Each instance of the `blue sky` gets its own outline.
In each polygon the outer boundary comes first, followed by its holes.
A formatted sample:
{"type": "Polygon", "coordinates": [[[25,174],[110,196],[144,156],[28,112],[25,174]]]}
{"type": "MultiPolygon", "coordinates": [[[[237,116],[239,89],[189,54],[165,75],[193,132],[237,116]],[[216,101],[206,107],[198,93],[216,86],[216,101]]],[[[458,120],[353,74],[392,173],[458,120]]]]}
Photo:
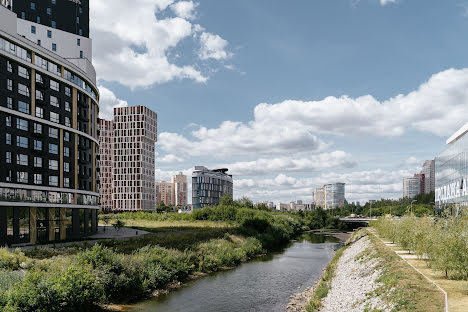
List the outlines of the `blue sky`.
{"type": "Polygon", "coordinates": [[[346,181],[348,201],[401,197],[402,178],[417,171],[424,160],[433,158],[444,149],[445,139],[468,120],[465,116],[468,103],[468,36],[468,1],[402,0],[335,0],[331,1],[227,0],[186,1],[164,0],[104,0],[91,5],[91,22],[95,64],[99,79],[103,117],[109,117],[111,106],[145,105],[158,113],[157,180],[167,180],[176,171],[189,173],[195,164],[210,167],[229,166],[235,178],[235,197],[248,196],[254,200],[289,201],[298,198],[310,203],[312,189],[324,183],[346,181]]]}

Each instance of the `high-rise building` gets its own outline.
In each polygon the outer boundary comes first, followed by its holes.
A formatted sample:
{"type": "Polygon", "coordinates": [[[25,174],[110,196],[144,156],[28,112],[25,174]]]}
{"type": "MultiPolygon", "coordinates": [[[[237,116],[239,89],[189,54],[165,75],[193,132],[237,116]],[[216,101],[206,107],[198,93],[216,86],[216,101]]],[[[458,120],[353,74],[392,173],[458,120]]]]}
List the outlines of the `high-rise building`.
{"type": "Polygon", "coordinates": [[[326,184],[321,187],[316,188],[314,193],[312,194],[316,197],[312,200],[316,207],[320,207],[324,209],[333,209],[343,207],[345,203],[345,183],[334,183],[330,184],[326,184]]]}
{"type": "Polygon", "coordinates": [[[99,149],[100,187],[101,209],[104,211],[113,211],[113,202],[112,198],[113,194],[113,170],[114,166],[113,162],[114,148],[113,149],[114,141],[114,131],[113,122],[101,119],[100,120],[99,125],[100,135],[99,139],[100,145],[99,149]]]}
{"type": "Polygon", "coordinates": [[[416,196],[421,193],[421,177],[414,176],[414,177],[403,178],[403,197],[406,198],[413,198],[416,196]]]}
{"type": "Polygon", "coordinates": [[[227,174],[228,169],[224,168],[220,169],[210,170],[203,166],[196,166],[192,176],[192,201],[193,209],[198,209],[207,206],[217,206],[220,202],[221,197],[226,194],[229,194],[232,199],[233,192],[233,184],[232,175],[227,174]]]}
{"type": "Polygon", "coordinates": [[[428,194],[435,191],[435,160],[426,160],[423,165],[422,172],[425,176],[425,188],[424,193],[428,194]]]}
{"type": "Polygon", "coordinates": [[[180,172],[180,173],[172,177],[172,182],[174,186],[174,202],[175,206],[180,207],[186,207],[188,204],[188,198],[187,194],[188,190],[187,185],[187,176],[180,172]]]}
{"type": "Polygon", "coordinates": [[[89,26],[88,9],[76,3],[70,3],[77,10],[58,10],[64,1],[37,0],[33,1],[14,1],[2,0],[0,7],[0,220],[0,244],[30,243],[65,240],[88,235],[97,231],[97,217],[99,206],[98,173],[97,167],[98,141],[97,118],[99,110],[95,71],[91,62],[92,49],[91,41],[87,36],[89,26]],[[64,20],[76,22],[79,15],[79,28],[84,31],[74,31],[60,21],[64,20]],[[49,23],[43,15],[42,8],[48,13],[49,23]],[[26,3],[30,8],[26,11],[23,7],[26,3]],[[42,10],[34,15],[35,8],[42,10]]]}
{"type": "Polygon", "coordinates": [[[425,186],[426,178],[424,174],[422,173],[418,173],[420,174],[414,174],[415,179],[416,178],[419,178],[420,182],[420,185],[419,194],[424,194],[425,192],[425,186]]]}
{"type": "Polygon", "coordinates": [[[155,185],[156,203],[158,204],[162,202],[163,203],[167,206],[173,207],[175,205],[174,192],[174,184],[170,182],[162,181],[160,182],[156,182],[155,185]]]}
{"type": "Polygon", "coordinates": [[[112,194],[112,210],[119,211],[156,210],[155,191],[155,143],[157,139],[157,115],[145,106],[124,107],[114,108],[114,121],[101,121],[103,132],[100,138],[101,142],[112,142],[111,146],[104,144],[101,152],[112,154],[110,162],[112,168],[107,168],[105,172],[111,171],[113,176],[108,178],[111,183],[104,184],[101,189],[101,198],[108,199],[108,194],[112,194]]]}

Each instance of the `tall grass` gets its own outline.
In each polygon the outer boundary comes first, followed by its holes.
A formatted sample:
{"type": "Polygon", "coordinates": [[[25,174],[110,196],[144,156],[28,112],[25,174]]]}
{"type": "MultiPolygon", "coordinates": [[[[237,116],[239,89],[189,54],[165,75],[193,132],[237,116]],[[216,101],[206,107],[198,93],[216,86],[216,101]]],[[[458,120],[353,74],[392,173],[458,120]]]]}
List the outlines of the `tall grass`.
{"type": "Polygon", "coordinates": [[[444,219],[435,219],[427,217],[417,218],[408,216],[398,220],[388,219],[381,219],[370,223],[378,232],[382,236],[398,244],[404,249],[414,253],[420,257],[425,259],[428,266],[445,274],[447,278],[468,280],[468,218],[464,217],[444,219]]]}

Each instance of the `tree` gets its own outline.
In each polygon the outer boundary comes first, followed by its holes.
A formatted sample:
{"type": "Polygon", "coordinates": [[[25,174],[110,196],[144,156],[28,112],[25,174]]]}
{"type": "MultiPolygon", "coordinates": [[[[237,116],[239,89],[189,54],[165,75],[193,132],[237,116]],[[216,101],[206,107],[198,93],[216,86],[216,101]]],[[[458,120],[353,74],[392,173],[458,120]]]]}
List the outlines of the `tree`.
{"type": "Polygon", "coordinates": [[[109,225],[111,218],[111,216],[109,215],[105,215],[102,217],[102,221],[103,221],[105,225],[104,229],[104,233],[106,231],[106,227],[109,225]]]}
{"type": "Polygon", "coordinates": [[[234,204],[233,198],[231,193],[224,193],[220,199],[220,205],[229,206],[233,206],[234,204]]]}
{"type": "Polygon", "coordinates": [[[114,229],[118,232],[121,231],[119,230],[125,226],[125,223],[123,221],[119,220],[117,220],[113,225],[114,229]]]}

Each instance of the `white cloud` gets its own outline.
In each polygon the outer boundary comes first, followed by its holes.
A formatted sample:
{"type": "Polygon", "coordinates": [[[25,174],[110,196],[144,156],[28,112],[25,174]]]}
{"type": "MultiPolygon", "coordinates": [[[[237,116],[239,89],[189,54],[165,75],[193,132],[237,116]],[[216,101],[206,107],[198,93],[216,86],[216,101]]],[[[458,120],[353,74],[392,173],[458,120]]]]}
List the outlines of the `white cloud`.
{"type": "Polygon", "coordinates": [[[156,158],[156,163],[174,163],[183,162],[184,160],[184,159],[175,155],[171,154],[167,154],[162,157],[156,158]]]}
{"type": "Polygon", "coordinates": [[[290,156],[270,159],[261,158],[254,161],[240,162],[218,166],[229,168],[230,173],[236,176],[254,176],[270,174],[276,172],[311,172],[333,168],[335,169],[342,168],[350,168],[357,165],[356,161],[353,160],[351,155],[342,151],[337,151],[329,153],[323,153],[301,158],[294,158],[290,156]]]}
{"type": "Polygon", "coordinates": [[[99,87],[100,99],[99,104],[100,108],[99,117],[108,120],[112,120],[114,115],[112,110],[116,107],[125,107],[129,105],[125,100],[118,99],[112,91],[106,88],[99,84],[98,89],[99,87]]]}
{"type": "Polygon", "coordinates": [[[391,3],[395,3],[398,1],[396,0],[380,0],[380,4],[383,6],[391,3]]]}
{"type": "MultiPolygon", "coordinates": [[[[98,74],[98,79],[109,81],[116,81],[131,88],[151,86],[156,83],[162,83],[177,79],[190,79],[203,84],[209,78],[201,72],[195,64],[180,65],[171,62],[167,55],[185,39],[198,39],[193,36],[204,28],[199,25],[193,25],[190,21],[196,14],[195,9],[197,4],[190,1],[156,0],[100,0],[90,2],[91,35],[94,45],[94,54],[93,61],[98,74]],[[157,16],[169,7],[175,11],[177,16],[160,18],[157,16]]],[[[222,50],[213,50],[213,57],[221,55],[222,50]]]]}
{"type": "Polygon", "coordinates": [[[225,50],[227,49],[228,42],[222,38],[218,35],[207,32],[203,32],[200,37],[200,43],[201,45],[199,53],[199,58],[203,60],[212,59],[219,60],[223,60],[232,57],[232,53],[225,50]]]}
{"type": "Polygon", "coordinates": [[[196,18],[196,14],[195,10],[198,5],[199,4],[192,1],[180,1],[171,5],[171,8],[177,16],[188,20],[192,20],[196,18]]]}

